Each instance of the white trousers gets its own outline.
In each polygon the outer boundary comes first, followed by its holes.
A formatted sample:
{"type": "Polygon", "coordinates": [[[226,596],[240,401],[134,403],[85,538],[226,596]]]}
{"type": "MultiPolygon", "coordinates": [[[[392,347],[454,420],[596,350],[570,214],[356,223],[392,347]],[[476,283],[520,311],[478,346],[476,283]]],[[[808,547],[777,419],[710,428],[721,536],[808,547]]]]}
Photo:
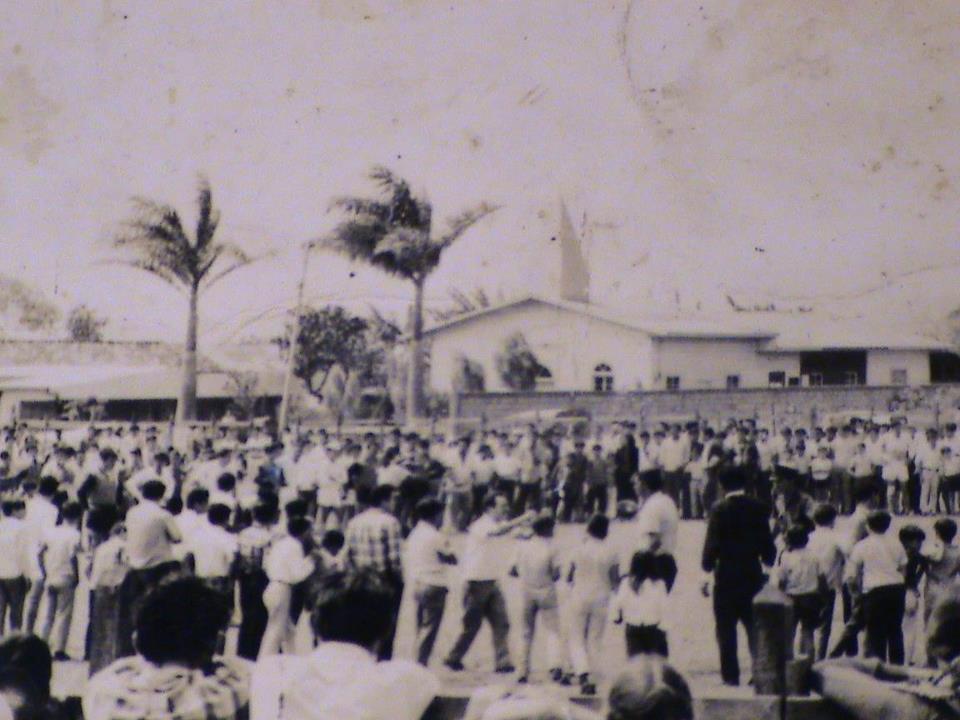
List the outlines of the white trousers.
{"type": "Polygon", "coordinates": [[[608,610],[609,596],[605,595],[598,597],[578,597],[574,594],[571,598],[569,647],[574,673],[578,675],[591,672],[592,665],[591,658],[598,658],[608,618],[608,610]]]}

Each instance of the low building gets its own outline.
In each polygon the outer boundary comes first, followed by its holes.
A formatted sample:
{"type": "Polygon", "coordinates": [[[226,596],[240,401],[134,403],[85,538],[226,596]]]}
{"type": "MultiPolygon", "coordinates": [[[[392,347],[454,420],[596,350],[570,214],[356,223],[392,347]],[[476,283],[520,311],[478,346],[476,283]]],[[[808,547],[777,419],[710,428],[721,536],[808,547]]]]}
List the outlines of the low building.
{"type": "MultiPolygon", "coordinates": [[[[165,343],[151,342],[112,342],[84,343],[38,340],[0,340],[0,422],[8,423],[14,420],[59,419],[78,408],[97,407],[102,420],[162,421],[173,417],[182,380],[179,348],[165,343]]],[[[226,368],[202,356],[198,362],[198,420],[221,418],[240,401],[248,404],[254,415],[275,415],[282,390],[282,372],[269,366],[256,370],[251,381],[250,371],[226,368]]]]}

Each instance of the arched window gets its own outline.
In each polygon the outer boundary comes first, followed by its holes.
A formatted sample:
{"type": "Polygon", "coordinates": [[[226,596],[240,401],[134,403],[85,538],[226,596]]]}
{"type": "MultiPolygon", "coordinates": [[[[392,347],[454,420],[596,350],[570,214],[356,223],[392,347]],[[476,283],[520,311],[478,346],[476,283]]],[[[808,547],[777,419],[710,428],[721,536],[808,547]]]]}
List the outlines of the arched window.
{"type": "Polygon", "coordinates": [[[613,372],[610,366],[604,363],[600,363],[594,368],[593,381],[595,392],[612,392],[614,385],[614,377],[613,372]]]}

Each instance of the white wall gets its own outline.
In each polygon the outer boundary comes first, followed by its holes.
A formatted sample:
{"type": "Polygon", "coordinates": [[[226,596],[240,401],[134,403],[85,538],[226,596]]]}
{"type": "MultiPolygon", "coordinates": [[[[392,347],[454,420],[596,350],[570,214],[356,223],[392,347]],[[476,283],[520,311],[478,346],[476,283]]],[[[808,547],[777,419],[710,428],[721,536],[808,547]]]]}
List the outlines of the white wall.
{"type": "Polygon", "coordinates": [[[436,391],[450,391],[458,356],[462,355],[484,366],[486,389],[490,391],[507,390],[497,373],[495,357],[502,351],[504,342],[510,335],[521,331],[542,364],[549,368],[553,376],[553,388],[560,390],[593,390],[593,369],[600,363],[608,364],[614,372],[614,389],[620,391],[635,390],[641,384],[644,389],[650,389],[653,375],[651,339],[646,334],[630,328],[538,302],[532,301],[450,327],[428,337],[430,344],[430,385],[436,391]]]}
{"type": "Polygon", "coordinates": [[[892,385],[892,371],[896,369],[907,369],[907,385],[914,385],[928,384],[930,380],[929,352],[914,350],[870,350],[867,354],[867,373],[866,384],[871,385],[892,385]]]}
{"type": "Polygon", "coordinates": [[[741,388],[768,387],[768,372],[783,371],[787,378],[799,375],[799,356],[792,354],[762,354],[757,351],[763,342],[753,339],[659,339],[655,341],[657,372],[651,386],[656,389],[665,389],[667,376],[680,376],[680,389],[725,389],[727,375],[739,375],[741,388]]]}

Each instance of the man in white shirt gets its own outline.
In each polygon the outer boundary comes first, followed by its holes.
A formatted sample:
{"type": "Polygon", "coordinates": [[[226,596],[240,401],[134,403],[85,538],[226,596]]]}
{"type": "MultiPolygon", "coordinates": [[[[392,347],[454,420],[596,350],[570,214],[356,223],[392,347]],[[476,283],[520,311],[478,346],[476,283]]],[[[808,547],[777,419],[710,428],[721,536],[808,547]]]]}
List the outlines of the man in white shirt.
{"type": "Polygon", "coordinates": [[[2,504],[3,518],[0,522],[0,630],[5,630],[8,610],[11,631],[18,631],[22,624],[24,604],[27,590],[27,582],[24,574],[25,550],[25,526],[23,518],[25,513],[24,503],[19,500],[5,500],[2,504]]]}
{"type": "Polygon", "coordinates": [[[686,437],[682,437],[680,425],[674,425],[669,436],[664,439],[660,447],[659,457],[663,475],[664,490],[673,500],[677,504],[683,506],[683,517],[688,520],[691,515],[690,509],[689,487],[685,474],[685,467],[689,459],[689,444],[686,437]]]}
{"type": "Polygon", "coordinates": [[[497,494],[486,498],[484,514],[471,524],[461,565],[461,574],[465,583],[463,604],[464,608],[461,633],[444,662],[447,667],[455,672],[464,670],[462,661],[485,620],[491,625],[495,655],[496,673],[510,673],[515,671],[510,659],[508,642],[509,624],[505,601],[498,581],[505,569],[502,565],[503,550],[497,547],[497,539],[505,535],[515,528],[532,521],[536,514],[530,513],[508,522],[509,502],[505,496],[497,494]]]}
{"type": "Polygon", "coordinates": [[[211,505],[208,511],[208,521],[195,527],[192,536],[184,537],[184,543],[188,549],[188,556],[192,557],[194,574],[212,588],[232,598],[232,585],[238,550],[237,538],[226,529],[233,511],[227,506],[219,503],[211,505]]]}
{"type": "Polygon", "coordinates": [[[119,590],[118,630],[120,656],[135,654],[132,639],[134,624],[133,609],[136,603],[167,575],[180,567],[174,556],[174,545],[182,541],[182,536],[172,515],[159,504],[165,492],[165,484],[156,480],[146,482],[141,489],[143,500],[128,511],[125,521],[127,532],[127,560],[130,568],[119,590]]]}
{"type": "Polygon", "coordinates": [[[33,633],[44,588],[44,580],[39,558],[43,534],[46,529],[55,526],[59,512],[52,500],[58,489],[58,482],[52,478],[42,478],[34,495],[30,489],[25,504],[25,544],[28,562],[25,573],[29,586],[26,602],[24,624],[25,631],[33,633]]]}
{"type": "Polygon", "coordinates": [[[305,656],[277,655],[261,658],[254,668],[251,684],[250,719],[259,720],[418,720],[439,691],[440,684],[432,673],[420,665],[404,660],[377,662],[376,657],[392,626],[392,599],[390,590],[383,587],[372,573],[360,572],[330,576],[320,585],[313,625],[319,643],[312,653],[305,656]]]}
{"type": "MultiPolygon", "coordinates": [[[[663,482],[659,473],[647,473],[641,476],[641,490],[644,500],[637,516],[636,523],[639,536],[637,546],[631,550],[631,555],[636,550],[648,550],[658,554],[662,563],[662,571],[666,574],[663,578],[668,590],[672,589],[677,570],[675,556],[679,523],[679,513],[673,499],[663,491],[663,482]]],[[[629,558],[625,558],[624,567],[629,567],[629,558]]]]}
{"type": "Polygon", "coordinates": [[[40,636],[49,643],[55,661],[70,660],[65,651],[73,614],[75,591],[79,581],[78,558],[81,543],[80,524],[83,512],[78,503],[69,503],[62,509],[62,523],[46,530],[42,542],[40,557],[41,567],[45,580],[46,615],[40,636]]]}
{"type": "Polygon", "coordinates": [[[443,616],[448,590],[447,566],[456,562],[456,558],[448,551],[447,544],[439,530],[443,520],[443,506],[439,501],[430,498],[420,501],[415,509],[416,523],[407,540],[405,565],[408,575],[407,583],[412,586],[416,605],[416,625],[417,661],[427,667],[433,649],[443,616]]]}

